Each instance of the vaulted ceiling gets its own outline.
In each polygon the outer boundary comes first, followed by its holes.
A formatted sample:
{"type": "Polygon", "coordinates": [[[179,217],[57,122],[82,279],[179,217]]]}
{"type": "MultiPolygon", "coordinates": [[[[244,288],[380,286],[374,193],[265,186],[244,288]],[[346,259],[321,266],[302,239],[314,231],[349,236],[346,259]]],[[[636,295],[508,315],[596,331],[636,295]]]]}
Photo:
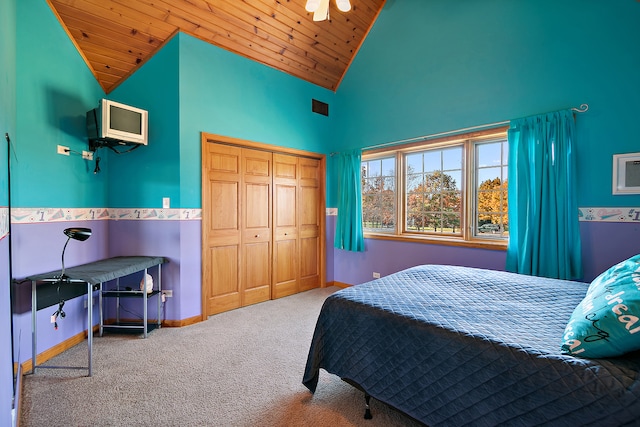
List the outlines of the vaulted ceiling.
{"type": "Polygon", "coordinates": [[[344,13],[337,9],[335,1],[331,0],[329,21],[313,22],[313,14],[305,10],[306,0],[48,0],[49,4],[104,90],[109,93],[153,55],[176,33],[184,32],[207,42],[318,85],[335,91],[382,8],[386,0],[351,0],[352,10],[344,13]]]}

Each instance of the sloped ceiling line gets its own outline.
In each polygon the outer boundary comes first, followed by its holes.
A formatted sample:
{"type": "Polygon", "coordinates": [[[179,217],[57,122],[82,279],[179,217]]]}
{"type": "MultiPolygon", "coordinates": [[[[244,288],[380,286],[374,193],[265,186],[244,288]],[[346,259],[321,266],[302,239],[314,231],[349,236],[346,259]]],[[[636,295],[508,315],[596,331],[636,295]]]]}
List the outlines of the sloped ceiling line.
{"type": "Polygon", "coordinates": [[[184,32],[207,42],[325,88],[335,91],[383,7],[386,0],[351,0],[352,10],[345,13],[339,12],[332,1],[331,21],[313,22],[311,13],[305,11],[305,0],[46,0],[105,92],[109,93],[150,58],[178,32],[184,32]]]}

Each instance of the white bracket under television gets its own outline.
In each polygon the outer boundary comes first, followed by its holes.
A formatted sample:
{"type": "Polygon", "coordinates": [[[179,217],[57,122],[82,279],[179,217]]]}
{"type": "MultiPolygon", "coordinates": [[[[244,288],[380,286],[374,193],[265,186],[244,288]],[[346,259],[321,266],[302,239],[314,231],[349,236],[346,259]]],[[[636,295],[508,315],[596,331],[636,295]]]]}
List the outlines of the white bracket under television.
{"type": "Polygon", "coordinates": [[[89,150],[94,151],[105,146],[115,151],[115,147],[124,146],[130,147],[129,151],[143,145],[148,145],[148,111],[142,109],[106,99],[101,99],[97,108],[90,110],[86,113],[87,132],[89,143],[89,150]]]}

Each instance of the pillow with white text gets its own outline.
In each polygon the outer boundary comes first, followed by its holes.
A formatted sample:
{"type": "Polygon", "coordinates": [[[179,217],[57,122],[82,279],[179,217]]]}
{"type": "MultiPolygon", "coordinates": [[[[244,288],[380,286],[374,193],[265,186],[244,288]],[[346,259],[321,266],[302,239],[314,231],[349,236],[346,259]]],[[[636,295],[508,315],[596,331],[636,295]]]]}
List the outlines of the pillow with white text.
{"type": "Polygon", "coordinates": [[[640,253],[612,267],[600,275],[590,284],[585,297],[575,309],[565,329],[561,349],[561,353],[586,358],[599,358],[614,357],[636,350],[640,350],[640,253]]]}

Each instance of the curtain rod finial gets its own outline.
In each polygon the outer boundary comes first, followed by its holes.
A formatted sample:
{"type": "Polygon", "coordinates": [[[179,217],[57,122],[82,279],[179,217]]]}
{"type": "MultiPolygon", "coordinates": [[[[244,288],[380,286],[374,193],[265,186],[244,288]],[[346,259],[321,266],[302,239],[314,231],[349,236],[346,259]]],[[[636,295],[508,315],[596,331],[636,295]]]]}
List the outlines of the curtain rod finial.
{"type": "Polygon", "coordinates": [[[585,103],[584,103],[579,106],[580,107],[575,107],[571,108],[571,110],[576,112],[583,113],[589,110],[589,105],[585,103]]]}

